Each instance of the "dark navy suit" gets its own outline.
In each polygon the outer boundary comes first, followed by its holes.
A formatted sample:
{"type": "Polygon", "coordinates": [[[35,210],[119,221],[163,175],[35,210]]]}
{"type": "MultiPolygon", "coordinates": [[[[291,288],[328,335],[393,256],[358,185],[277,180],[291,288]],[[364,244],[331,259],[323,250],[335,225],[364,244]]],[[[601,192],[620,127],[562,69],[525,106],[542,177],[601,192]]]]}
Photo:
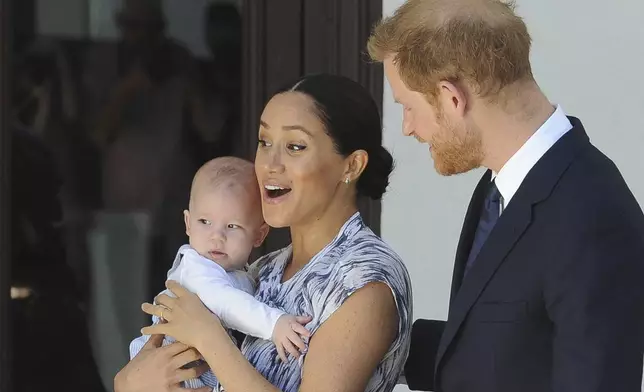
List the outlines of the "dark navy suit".
{"type": "Polygon", "coordinates": [[[579,120],[569,116],[573,128],[554,144],[530,171],[497,222],[466,277],[464,271],[491,176],[489,170],[482,178],[474,193],[467,212],[458,247],[452,285],[448,321],[417,320],[412,335],[412,349],[404,372],[410,389],[446,392],[640,392],[644,350],[644,214],[613,162],[591,144],[579,120]]]}

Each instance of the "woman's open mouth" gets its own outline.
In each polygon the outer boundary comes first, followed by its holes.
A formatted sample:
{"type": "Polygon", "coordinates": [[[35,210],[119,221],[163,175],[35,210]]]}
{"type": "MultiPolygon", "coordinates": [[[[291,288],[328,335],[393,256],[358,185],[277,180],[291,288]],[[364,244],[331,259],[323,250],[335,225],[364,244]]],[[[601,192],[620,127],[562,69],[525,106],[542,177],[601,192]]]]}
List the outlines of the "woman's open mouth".
{"type": "Polygon", "coordinates": [[[291,188],[274,185],[264,185],[264,199],[270,202],[274,202],[278,201],[291,192],[291,188]]]}

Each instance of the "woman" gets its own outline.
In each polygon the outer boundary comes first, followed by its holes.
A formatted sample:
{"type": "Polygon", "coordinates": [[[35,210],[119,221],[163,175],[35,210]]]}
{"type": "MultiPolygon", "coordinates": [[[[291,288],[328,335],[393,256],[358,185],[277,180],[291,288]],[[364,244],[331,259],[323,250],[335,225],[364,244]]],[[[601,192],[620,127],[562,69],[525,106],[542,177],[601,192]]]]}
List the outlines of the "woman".
{"type": "Polygon", "coordinates": [[[319,75],[304,78],[289,89],[275,95],[266,106],[261,118],[255,167],[263,196],[262,204],[266,222],[273,227],[290,227],[292,242],[290,246],[262,257],[252,267],[258,278],[257,298],[290,313],[310,316],[311,320],[306,326],[312,334],[307,351],[297,359],[279,362],[272,342],[247,337],[240,350],[232,343],[218,319],[207,310],[196,297],[174,282],[167,285],[178,297],[158,296],[157,305],[143,304],[144,312],[166,318],[167,323],[145,328],[142,333],[171,335],[183,343],[161,348],[150,345],[116,376],[116,392],[145,391],[157,392],[175,390],[179,381],[195,376],[199,369],[178,369],[198,356],[193,347],[202,355],[226,391],[392,391],[402,370],[409,348],[411,324],[411,288],[408,274],[400,258],[362,222],[357,206],[358,197],[380,198],[386,189],[393,162],[391,156],[381,145],[381,124],[376,104],[365,89],[355,82],[339,76],[319,75]]]}

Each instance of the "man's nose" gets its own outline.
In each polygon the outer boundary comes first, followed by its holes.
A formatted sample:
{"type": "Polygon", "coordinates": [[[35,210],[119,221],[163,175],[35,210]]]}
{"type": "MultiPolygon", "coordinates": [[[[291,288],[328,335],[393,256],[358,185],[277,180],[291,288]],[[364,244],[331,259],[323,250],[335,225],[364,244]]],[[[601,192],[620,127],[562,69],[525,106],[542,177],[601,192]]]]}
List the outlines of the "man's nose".
{"type": "Polygon", "coordinates": [[[403,114],[403,122],[402,127],[403,135],[406,136],[411,136],[413,133],[413,128],[410,120],[408,119],[406,114],[403,114]]]}

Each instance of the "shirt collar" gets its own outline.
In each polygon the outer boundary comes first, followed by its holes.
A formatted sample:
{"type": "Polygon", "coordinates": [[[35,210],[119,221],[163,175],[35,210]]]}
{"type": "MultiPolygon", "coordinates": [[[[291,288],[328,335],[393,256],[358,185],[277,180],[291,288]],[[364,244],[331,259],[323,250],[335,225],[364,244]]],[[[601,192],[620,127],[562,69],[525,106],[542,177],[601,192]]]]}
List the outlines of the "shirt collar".
{"type": "Polygon", "coordinates": [[[557,105],[555,111],[529,139],[524,144],[506,163],[498,173],[493,173],[492,178],[495,182],[503,199],[503,209],[507,206],[510,201],[531,169],[552,146],[565,134],[572,128],[572,125],[561,107],[557,105]]]}

